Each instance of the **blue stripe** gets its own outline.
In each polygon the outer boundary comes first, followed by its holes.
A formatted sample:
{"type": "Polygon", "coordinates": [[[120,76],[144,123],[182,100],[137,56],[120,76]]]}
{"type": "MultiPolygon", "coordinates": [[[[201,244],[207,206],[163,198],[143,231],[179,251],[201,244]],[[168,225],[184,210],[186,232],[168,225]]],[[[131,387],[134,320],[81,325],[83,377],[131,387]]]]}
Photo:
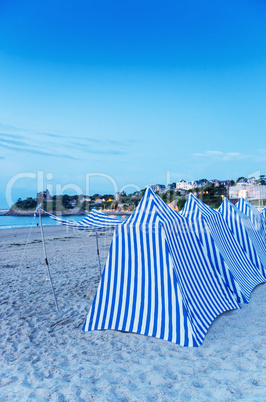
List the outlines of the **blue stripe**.
{"type": "MultiPolygon", "coordinates": [[[[122,329],[125,331],[128,318],[129,311],[130,291],[130,287],[131,283],[130,280],[132,272],[132,261],[130,257],[126,262],[125,260],[125,266],[127,263],[128,271],[128,278],[126,295],[122,294],[122,298],[126,297],[125,298],[126,300],[125,307],[125,313],[123,321],[122,329]]],[[[128,231],[126,227],[126,230],[124,231],[123,229],[121,233],[127,236],[128,244],[128,255],[131,256],[131,245],[129,229],[128,231]]]]}
{"type": "Polygon", "coordinates": [[[94,209],[84,218],[78,222],[73,222],[62,219],[44,210],[39,207],[40,210],[52,219],[65,226],[80,230],[89,230],[94,231],[112,229],[121,224],[121,221],[117,219],[109,217],[109,216],[101,212],[96,209],[94,209]]]}
{"type": "MultiPolygon", "coordinates": [[[[189,225],[187,219],[174,211],[148,188],[137,208],[129,218],[116,228],[112,244],[100,284],[84,326],[84,331],[102,329],[121,329],[149,335],[177,343],[183,346],[199,346],[203,341],[206,333],[213,320],[224,311],[239,308],[237,302],[207,258],[200,241],[189,225]],[[142,278],[139,284],[138,278],[142,278]]],[[[205,221],[202,221],[198,229],[203,230],[202,235],[205,244],[209,238],[204,231],[205,221]]],[[[206,215],[211,215],[207,209],[206,215]]]]}
{"type": "MultiPolygon", "coordinates": [[[[200,215],[204,220],[210,232],[211,237],[219,252],[225,262],[230,272],[231,273],[223,271],[225,275],[225,282],[227,286],[230,286],[231,290],[235,292],[237,288],[241,289],[241,293],[237,292],[236,295],[239,299],[239,300],[248,301],[250,293],[256,285],[263,282],[264,278],[256,268],[243,249],[239,245],[234,238],[232,233],[226,223],[223,219],[220,213],[213,210],[204,204],[194,196],[190,194],[188,202],[188,207],[184,208],[183,216],[187,216],[196,226],[200,215]],[[232,279],[235,284],[231,285],[232,279]]],[[[205,237],[206,243],[204,244],[208,256],[212,261],[214,267],[215,265],[215,260],[213,259],[213,255],[210,251],[211,243],[209,238],[205,237]]],[[[212,248],[213,253],[216,251],[212,248]]]]}
{"type": "Polygon", "coordinates": [[[133,290],[134,288],[133,295],[133,303],[131,315],[131,320],[129,328],[129,332],[132,332],[135,318],[136,306],[137,296],[136,298],[138,286],[138,276],[139,274],[137,269],[136,268],[138,260],[137,257],[138,250],[137,247],[136,236],[134,236],[131,240],[133,243],[134,251],[135,255],[134,262],[134,277],[133,290]]]}
{"type": "Polygon", "coordinates": [[[250,259],[257,268],[262,275],[265,276],[266,260],[266,243],[260,233],[256,229],[248,215],[246,215],[242,212],[229,201],[225,199],[219,209],[219,211],[222,215],[224,219],[228,224],[233,233],[237,239],[239,239],[240,244],[247,254],[250,259]],[[234,222],[234,225],[231,223],[234,222]]]}
{"type": "MultiPolygon", "coordinates": [[[[138,328],[137,332],[140,334],[143,321],[144,306],[145,290],[145,279],[146,281],[145,275],[142,275],[141,290],[141,303],[139,317],[139,321],[138,328]]],[[[139,232],[140,240],[140,244],[142,251],[144,247],[143,240],[143,235],[142,231],[139,232]]],[[[140,253],[141,255],[141,262],[143,268],[145,264],[144,257],[144,253],[140,253]]],[[[138,253],[140,252],[138,249],[138,253]]]]}
{"type": "Polygon", "coordinates": [[[148,246],[146,251],[147,255],[147,260],[148,274],[148,278],[146,279],[148,283],[148,290],[147,295],[144,296],[148,298],[148,302],[147,319],[145,329],[145,335],[148,335],[149,331],[149,326],[151,318],[151,286],[152,288],[151,274],[151,251],[149,246],[150,242],[150,234],[148,233],[146,233],[146,238],[147,244],[148,246]]]}

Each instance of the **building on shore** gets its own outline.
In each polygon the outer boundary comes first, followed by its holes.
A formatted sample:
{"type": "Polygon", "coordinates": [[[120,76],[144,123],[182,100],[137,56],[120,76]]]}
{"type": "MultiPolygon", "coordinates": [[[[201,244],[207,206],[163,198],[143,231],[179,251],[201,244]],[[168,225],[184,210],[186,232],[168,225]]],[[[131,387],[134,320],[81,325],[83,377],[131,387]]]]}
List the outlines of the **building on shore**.
{"type": "Polygon", "coordinates": [[[221,181],[220,181],[216,179],[211,179],[213,180],[209,180],[209,184],[210,183],[214,184],[215,187],[219,187],[221,185],[221,181]]]}
{"type": "Polygon", "coordinates": [[[188,191],[194,188],[202,187],[209,183],[208,181],[199,180],[188,182],[182,179],[177,182],[176,183],[176,190],[181,190],[188,191]]]}
{"type": "Polygon", "coordinates": [[[87,196],[83,196],[80,200],[81,204],[85,202],[91,202],[92,201],[90,197],[87,196]]]}
{"type": "Polygon", "coordinates": [[[167,190],[166,186],[161,184],[157,184],[153,185],[149,185],[148,187],[151,188],[152,191],[162,193],[166,192],[167,190]]]}
{"type": "Polygon", "coordinates": [[[183,190],[187,191],[193,188],[193,182],[188,182],[182,179],[176,182],[176,190],[183,190]]]}
{"type": "Polygon", "coordinates": [[[126,196],[126,195],[125,191],[121,191],[123,192],[116,192],[115,195],[115,201],[119,201],[121,198],[122,197],[126,196]]]}
{"type": "Polygon", "coordinates": [[[258,208],[261,208],[266,205],[266,185],[254,184],[253,184],[249,182],[248,182],[243,181],[239,182],[235,185],[230,187],[229,190],[229,199],[234,203],[235,203],[241,198],[247,199],[251,203],[258,208]]]}

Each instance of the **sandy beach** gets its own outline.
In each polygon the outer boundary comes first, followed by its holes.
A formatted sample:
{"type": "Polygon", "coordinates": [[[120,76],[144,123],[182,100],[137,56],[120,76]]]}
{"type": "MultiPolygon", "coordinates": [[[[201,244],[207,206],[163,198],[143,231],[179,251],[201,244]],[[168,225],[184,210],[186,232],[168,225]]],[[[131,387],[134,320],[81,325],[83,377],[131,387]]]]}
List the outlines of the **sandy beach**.
{"type": "MultiPolygon", "coordinates": [[[[24,249],[29,229],[0,230],[0,308],[1,323],[0,342],[1,357],[0,372],[0,401],[36,400],[41,401],[84,401],[88,400],[103,401],[173,401],[265,401],[266,387],[266,284],[260,285],[253,291],[249,305],[242,305],[242,309],[224,313],[213,322],[201,348],[184,348],[168,342],[135,334],[110,331],[83,332],[82,327],[98,286],[99,274],[95,237],[84,232],[75,232],[62,227],[45,227],[45,235],[49,263],[60,310],[59,315],[56,311],[44,261],[40,230],[35,226],[24,254],[24,249]]],[[[106,258],[111,240],[111,235],[101,235],[99,239],[102,267],[106,258]]]]}

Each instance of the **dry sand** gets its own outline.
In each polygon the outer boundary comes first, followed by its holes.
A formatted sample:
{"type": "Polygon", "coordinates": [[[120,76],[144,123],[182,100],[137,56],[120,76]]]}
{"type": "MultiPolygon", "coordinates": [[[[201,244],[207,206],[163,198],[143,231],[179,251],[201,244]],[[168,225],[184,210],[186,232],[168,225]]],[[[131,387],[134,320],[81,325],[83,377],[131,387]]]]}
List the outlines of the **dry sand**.
{"type": "MultiPolygon", "coordinates": [[[[226,313],[217,318],[210,328],[201,348],[184,348],[168,342],[139,335],[114,331],[99,331],[84,333],[82,327],[97,288],[99,276],[94,237],[82,232],[67,231],[64,227],[45,228],[48,257],[61,314],[56,313],[50,286],[47,278],[39,229],[34,228],[21,268],[19,267],[28,230],[0,230],[0,276],[1,357],[0,366],[0,401],[22,401],[27,400],[48,401],[138,401],[166,401],[170,400],[181,401],[266,401],[266,284],[258,286],[252,293],[249,305],[244,305],[242,309],[226,313]]],[[[111,240],[110,236],[100,236],[101,259],[103,263],[106,258],[111,240]]]]}

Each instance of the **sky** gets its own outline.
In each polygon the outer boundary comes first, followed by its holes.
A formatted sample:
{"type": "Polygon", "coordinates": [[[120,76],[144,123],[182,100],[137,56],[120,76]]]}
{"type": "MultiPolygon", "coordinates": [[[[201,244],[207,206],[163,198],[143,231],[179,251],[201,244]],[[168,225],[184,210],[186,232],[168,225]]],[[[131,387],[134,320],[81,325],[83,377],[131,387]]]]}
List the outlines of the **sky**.
{"type": "Polygon", "coordinates": [[[128,193],[154,183],[167,184],[181,179],[194,180],[203,178],[233,179],[266,173],[266,73],[266,5],[264,0],[241,0],[217,2],[211,0],[163,1],[134,1],[46,0],[32,1],[0,0],[0,208],[8,207],[19,198],[34,197],[38,191],[48,188],[52,194],[67,193],[101,194],[124,190],[128,193]]]}

